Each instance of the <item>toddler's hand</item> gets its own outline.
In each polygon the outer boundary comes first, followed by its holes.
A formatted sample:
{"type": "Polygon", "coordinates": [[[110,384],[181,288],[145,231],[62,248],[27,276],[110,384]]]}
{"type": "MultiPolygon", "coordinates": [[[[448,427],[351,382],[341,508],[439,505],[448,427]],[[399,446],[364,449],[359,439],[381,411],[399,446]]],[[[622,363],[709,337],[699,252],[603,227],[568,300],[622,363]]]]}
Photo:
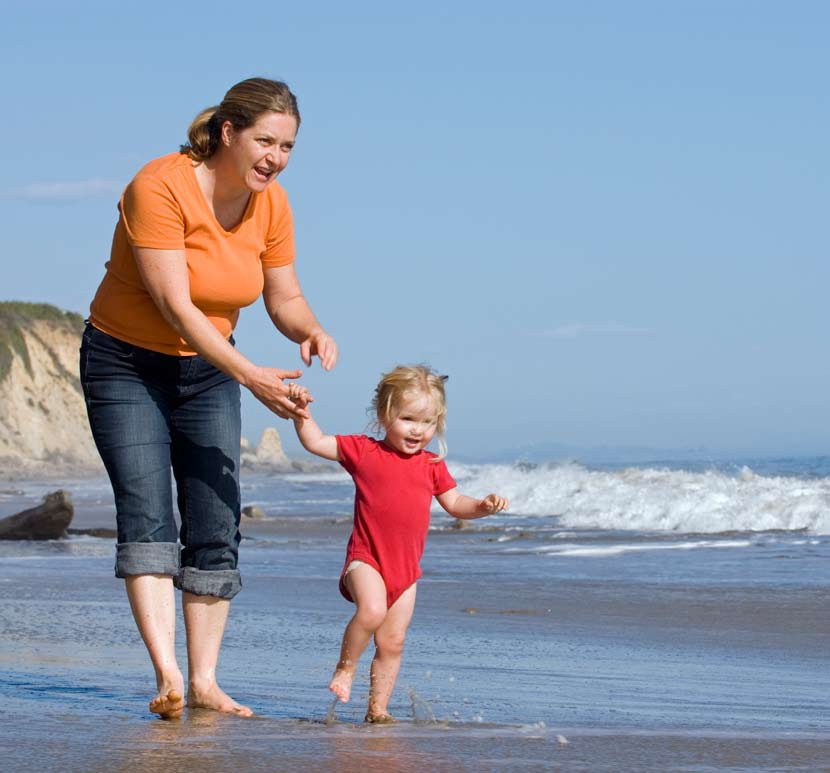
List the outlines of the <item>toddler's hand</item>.
{"type": "Polygon", "coordinates": [[[507,499],[496,494],[492,493],[483,499],[479,504],[480,509],[489,515],[508,509],[509,503],[507,499]]]}
{"type": "Polygon", "coordinates": [[[308,389],[296,383],[291,382],[286,385],[288,389],[288,396],[291,401],[300,408],[305,409],[313,399],[308,389]]]}

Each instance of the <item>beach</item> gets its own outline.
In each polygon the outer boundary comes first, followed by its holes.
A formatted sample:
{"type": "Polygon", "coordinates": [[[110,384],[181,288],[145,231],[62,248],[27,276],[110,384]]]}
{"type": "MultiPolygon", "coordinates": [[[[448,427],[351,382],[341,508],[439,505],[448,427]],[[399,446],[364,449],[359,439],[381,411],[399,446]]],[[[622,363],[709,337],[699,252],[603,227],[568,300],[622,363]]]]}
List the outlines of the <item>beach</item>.
{"type": "MultiPolygon", "coordinates": [[[[351,607],[336,591],[351,515],[351,485],[342,473],[243,476],[243,503],[261,506],[268,518],[243,521],[241,556],[244,588],[233,604],[219,666],[219,684],[257,713],[251,721],[193,709],[180,721],[162,722],[146,711],[153,684],[150,665],[129,613],[122,582],[113,577],[114,540],[84,536],[42,543],[0,543],[3,570],[0,586],[0,748],[5,769],[88,770],[201,769],[273,770],[830,770],[830,672],[828,660],[830,577],[826,471],[803,464],[798,468],[680,470],[658,465],[622,470],[552,466],[450,466],[464,490],[504,489],[512,501],[511,512],[461,529],[435,511],[402,669],[390,709],[400,722],[392,727],[364,726],[369,654],[361,662],[351,702],[334,706],[327,686],[351,607]],[[741,529],[753,508],[765,529],[741,529]],[[687,514],[682,492],[707,512],[687,514]],[[599,514],[579,507],[583,497],[601,505],[599,514]],[[615,509],[628,512],[627,520],[609,521],[615,509]],[[686,528],[655,528],[668,518],[686,528]],[[638,489],[638,506],[628,495],[638,489]]],[[[74,496],[77,528],[113,527],[111,497],[102,479],[62,481],[74,496]]],[[[11,481],[0,496],[0,517],[35,503],[56,481],[11,481]]],[[[183,629],[177,643],[184,664],[183,629]]]]}

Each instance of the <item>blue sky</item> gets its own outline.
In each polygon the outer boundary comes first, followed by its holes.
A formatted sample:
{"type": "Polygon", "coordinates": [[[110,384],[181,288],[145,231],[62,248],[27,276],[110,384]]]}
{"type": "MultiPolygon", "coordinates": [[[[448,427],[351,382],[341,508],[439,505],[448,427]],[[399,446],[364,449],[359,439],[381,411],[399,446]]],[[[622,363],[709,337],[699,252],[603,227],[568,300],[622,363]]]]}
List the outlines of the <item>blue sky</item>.
{"type": "MultiPolygon", "coordinates": [[[[596,453],[585,448],[700,449],[713,457],[827,452],[829,362],[827,341],[828,235],[828,3],[755,1],[587,2],[326,3],[256,5],[83,2],[72,4],[32,1],[6,3],[0,41],[6,111],[1,125],[3,298],[49,302],[84,314],[103,272],[121,189],[145,161],[178,148],[191,118],[244,76],[261,75],[287,80],[299,98],[303,123],[292,162],[281,178],[295,212],[300,280],[317,313],[341,344],[341,364],[330,375],[312,367],[304,379],[317,398],[316,415],[328,432],[360,432],[377,375],[396,363],[427,361],[448,375],[450,456],[493,458],[512,448],[535,454],[596,453]]],[[[264,365],[296,367],[298,352],[271,329],[259,303],[243,312],[237,335],[240,349],[264,365]]],[[[297,449],[290,430],[249,399],[244,402],[244,432],[254,440],[266,424],[278,424],[290,450],[297,449]]]]}

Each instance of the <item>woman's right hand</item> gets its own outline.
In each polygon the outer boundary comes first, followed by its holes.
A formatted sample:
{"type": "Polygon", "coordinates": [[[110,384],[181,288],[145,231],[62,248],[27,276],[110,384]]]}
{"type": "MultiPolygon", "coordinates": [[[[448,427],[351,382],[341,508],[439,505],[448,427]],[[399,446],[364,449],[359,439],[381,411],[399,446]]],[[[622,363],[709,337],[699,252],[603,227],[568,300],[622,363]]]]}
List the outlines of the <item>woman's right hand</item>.
{"type": "MultiPolygon", "coordinates": [[[[256,366],[244,384],[260,402],[264,404],[268,409],[282,418],[287,419],[299,418],[306,419],[311,417],[305,407],[297,404],[291,399],[291,391],[289,386],[285,381],[299,378],[303,375],[301,370],[286,370],[256,366]]],[[[306,391],[305,403],[309,403],[314,400],[306,391]]]]}

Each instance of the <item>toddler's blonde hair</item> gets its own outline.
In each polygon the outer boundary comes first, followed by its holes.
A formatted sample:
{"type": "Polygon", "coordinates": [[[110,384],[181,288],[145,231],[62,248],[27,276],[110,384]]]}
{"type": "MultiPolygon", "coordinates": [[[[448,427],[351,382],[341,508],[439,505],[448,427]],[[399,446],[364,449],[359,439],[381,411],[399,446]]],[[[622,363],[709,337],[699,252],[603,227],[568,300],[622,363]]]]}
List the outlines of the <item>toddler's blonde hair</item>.
{"type": "Polygon", "coordinates": [[[375,415],[377,428],[382,429],[396,420],[401,412],[403,404],[410,396],[425,395],[433,401],[436,411],[436,433],[439,451],[437,459],[445,458],[448,450],[445,440],[446,399],[444,384],[448,377],[438,374],[425,364],[412,366],[398,366],[383,375],[376,388],[371,408],[375,415]]]}

